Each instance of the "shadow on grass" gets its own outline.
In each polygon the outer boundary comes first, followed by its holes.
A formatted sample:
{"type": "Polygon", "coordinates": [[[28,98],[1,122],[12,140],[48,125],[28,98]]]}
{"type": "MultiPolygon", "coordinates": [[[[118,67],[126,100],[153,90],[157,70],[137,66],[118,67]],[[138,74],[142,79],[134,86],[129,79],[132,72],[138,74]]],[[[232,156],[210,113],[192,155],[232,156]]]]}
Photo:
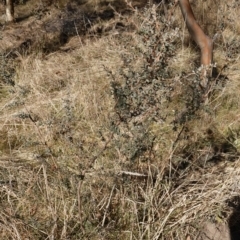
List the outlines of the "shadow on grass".
{"type": "Polygon", "coordinates": [[[17,23],[21,22],[25,20],[34,15],[35,14],[31,13],[23,16],[17,17],[16,16],[15,20],[17,23]]]}
{"type": "Polygon", "coordinates": [[[233,212],[230,217],[229,219],[229,223],[230,237],[231,240],[240,240],[240,196],[237,196],[233,198],[229,201],[229,206],[233,208],[233,212]]]}

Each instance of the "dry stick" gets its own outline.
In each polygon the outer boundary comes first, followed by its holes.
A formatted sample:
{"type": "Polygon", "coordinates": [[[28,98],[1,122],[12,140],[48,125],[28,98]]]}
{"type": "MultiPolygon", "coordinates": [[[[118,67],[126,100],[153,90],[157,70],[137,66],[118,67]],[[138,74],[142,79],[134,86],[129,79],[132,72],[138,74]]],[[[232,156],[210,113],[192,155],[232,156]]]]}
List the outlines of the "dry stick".
{"type": "Polygon", "coordinates": [[[137,177],[148,177],[148,175],[134,172],[125,171],[121,171],[117,174],[127,175],[137,177]]]}
{"type": "Polygon", "coordinates": [[[46,196],[47,202],[50,208],[49,207],[52,217],[52,218],[54,221],[53,228],[52,226],[51,232],[49,238],[50,239],[54,239],[54,233],[57,227],[57,219],[56,214],[53,210],[53,209],[50,199],[50,194],[49,190],[48,179],[47,174],[46,167],[43,163],[42,168],[43,172],[44,180],[46,191],[46,196]]]}
{"type": "Polygon", "coordinates": [[[109,208],[112,196],[114,188],[115,188],[115,184],[112,188],[110,196],[108,200],[108,201],[105,212],[102,223],[102,226],[104,226],[106,218],[107,213],[109,208]]]}
{"type": "Polygon", "coordinates": [[[6,22],[13,22],[14,20],[14,7],[13,0],[7,0],[5,1],[6,5],[6,22]]]}
{"type": "Polygon", "coordinates": [[[201,83],[202,87],[206,88],[208,81],[207,77],[212,75],[211,71],[211,67],[213,55],[213,40],[204,33],[204,32],[197,22],[193,13],[189,0],[179,0],[179,5],[180,7],[189,32],[192,37],[199,47],[201,51],[201,65],[203,66],[202,77],[201,83]]]}
{"type": "Polygon", "coordinates": [[[77,192],[78,201],[78,205],[79,217],[80,225],[82,221],[81,211],[82,209],[81,206],[81,193],[80,195],[81,191],[82,181],[79,181],[77,192]]]}
{"type": "Polygon", "coordinates": [[[82,223],[83,218],[82,220],[82,208],[81,193],[82,185],[83,181],[80,180],[78,185],[77,194],[78,200],[78,204],[79,220],[82,232],[84,235],[85,231],[82,223]]]}
{"type": "Polygon", "coordinates": [[[190,34],[201,50],[201,63],[203,66],[207,66],[211,64],[212,63],[212,59],[213,43],[212,39],[206,35],[202,29],[197,22],[193,13],[189,0],[179,0],[179,4],[185,21],[190,34]]]}

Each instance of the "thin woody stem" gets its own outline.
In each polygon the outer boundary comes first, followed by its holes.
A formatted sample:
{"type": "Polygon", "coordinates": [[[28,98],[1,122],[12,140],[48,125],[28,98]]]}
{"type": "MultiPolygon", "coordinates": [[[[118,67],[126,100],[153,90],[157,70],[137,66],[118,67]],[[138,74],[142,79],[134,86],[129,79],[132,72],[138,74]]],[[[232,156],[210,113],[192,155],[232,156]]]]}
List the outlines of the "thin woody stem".
{"type": "Polygon", "coordinates": [[[206,66],[211,64],[212,63],[213,49],[213,40],[204,33],[204,32],[197,22],[193,13],[189,0],[179,0],[179,4],[185,21],[190,34],[201,50],[201,65],[206,66]]]}

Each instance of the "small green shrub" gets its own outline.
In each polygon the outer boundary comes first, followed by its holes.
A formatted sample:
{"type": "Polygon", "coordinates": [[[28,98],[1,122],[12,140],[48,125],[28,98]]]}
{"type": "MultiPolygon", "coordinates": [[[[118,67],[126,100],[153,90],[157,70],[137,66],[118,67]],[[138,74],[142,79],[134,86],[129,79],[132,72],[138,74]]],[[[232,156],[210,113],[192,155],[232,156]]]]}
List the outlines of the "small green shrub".
{"type": "Polygon", "coordinates": [[[180,73],[178,77],[173,75],[169,63],[173,60],[180,34],[179,29],[174,29],[169,27],[170,23],[168,22],[163,14],[158,14],[158,10],[155,6],[144,10],[143,13],[137,12],[135,13],[142,23],[137,31],[134,39],[127,39],[130,44],[131,54],[127,54],[122,55],[122,65],[116,74],[108,71],[112,79],[112,90],[115,101],[115,117],[113,121],[113,128],[116,134],[116,144],[124,156],[130,160],[135,160],[140,157],[149,159],[149,153],[144,157],[146,152],[153,151],[153,147],[158,141],[162,143],[164,141],[169,143],[175,139],[170,139],[175,135],[174,131],[187,122],[197,117],[198,111],[203,106],[205,93],[200,84],[200,72],[196,71],[191,74],[191,78],[180,73]],[[167,127],[173,130],[167,131],[165,136],[163,129],[167,127]]]}

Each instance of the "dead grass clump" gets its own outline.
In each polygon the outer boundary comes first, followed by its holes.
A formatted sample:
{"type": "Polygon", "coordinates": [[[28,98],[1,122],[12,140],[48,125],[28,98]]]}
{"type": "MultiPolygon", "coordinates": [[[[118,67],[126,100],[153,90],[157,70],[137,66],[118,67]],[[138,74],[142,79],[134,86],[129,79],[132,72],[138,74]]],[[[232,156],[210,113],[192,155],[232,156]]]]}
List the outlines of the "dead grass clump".
{"type": "MultiPolygon", "coordinates": [[[[238,209],[234,203],[239,195],[239,143],[240,135],[238,93],[239,87],[237,47],[228,48],[232,61],[224,62],[227,66],[218,65],[219,73],[210,80],[207,90],[200,86],[199,72],[194,68],[182,66],[182,58],[189,50],[182,44],[182,55],[177,53],[184,38],[181,30],[172,27],[174,19],[167,21],[166,16],[158,14],[160,5],[138,11],[133,9],[127,21],[133,24],[135,31],[83,41],[80,36],[74,37],[74,51],[68,42],[68,51],[59,51],[47,55],[35,54],[26,56],[18,54],[18,63],[13,86],[4,86],[5,95],[1,96],[0,107],[1,114],[0,169],[0,197],[3,210],[0,214],[0,236],[5,239],[43,239],[187,239],[199,239],[205,222],[226,223],[232,207],[238,209]]],[[[232,45],[236,36],[234,32],[232,37],[224,37],[225,41],[220,40],[216,48],[218,54],[216,60],[221,58],[227,46],[232,45]]],[[[185,61],[190,62],[189,57],[184,57],[185,61]]]]}

